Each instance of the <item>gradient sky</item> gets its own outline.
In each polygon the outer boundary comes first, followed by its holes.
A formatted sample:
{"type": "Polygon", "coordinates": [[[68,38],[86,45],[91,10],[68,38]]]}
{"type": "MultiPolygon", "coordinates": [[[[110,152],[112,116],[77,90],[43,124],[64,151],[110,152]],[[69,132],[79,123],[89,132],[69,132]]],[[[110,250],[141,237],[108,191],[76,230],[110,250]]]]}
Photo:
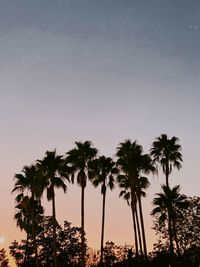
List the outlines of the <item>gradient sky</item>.
{"type": "MultiPolygon", "coordinates": [[[[112,157],[118,144],[128,138],[135,139],[148,151],[154,138],[163,133],[179,137],[183,150],[183,167],[180,172],[174,172],[170,178],[171,185],[181,184],[182,192],[191,196],[199,195],[200,181],[199,176],[200,126],[199,122],[200,110],[200,0],[89,0],[34,0],[1,0],[0,5],[0,82],[0,119],[1,127],[0,150],[0,191],[1,207],[0,235],[6,239],[1,246],[6,248],[15,238],[19,239],[21,235],[14,222],[14,196],[10,193],[14,186],[13,178],[14,174],[20,172],[23,166],[42,158],[46,150],[57,148],[57,152],[62,154],[73,147],[74,140],[91,140],[101,153],[112,157]]],[[[117,243],[133,243],[131,212],[125,201],[118,198],[119,190],[115,190],[111,195],[108,191],[107,204],[107,218],[105,234],[105,240],[112,240],[117,243]]],[[[100,189],[94,189],[89,186],[86,191],[86,231],[89,245],[98,248],[100,239],[101,200],[100,189]]],[[[56,193],[57,201],[57,214],[60,224],[66,219],[76,226],[80,226],[80,188],[70,185],[66,196],[61,191],[56,193]]],[[[150,177],[151,185],[144,203],[145,221],[147,230],[148,246],[150,250],[154,241],[154,233],[151,229],[153,220],[149,215],[152,208],[152,197],[160,190],[159,184],[164,182],[164,176],[160,173],[158,177],[150,177]]],[[[51,205],[45,201],[46,214],[51,214],[51,205]]]]}

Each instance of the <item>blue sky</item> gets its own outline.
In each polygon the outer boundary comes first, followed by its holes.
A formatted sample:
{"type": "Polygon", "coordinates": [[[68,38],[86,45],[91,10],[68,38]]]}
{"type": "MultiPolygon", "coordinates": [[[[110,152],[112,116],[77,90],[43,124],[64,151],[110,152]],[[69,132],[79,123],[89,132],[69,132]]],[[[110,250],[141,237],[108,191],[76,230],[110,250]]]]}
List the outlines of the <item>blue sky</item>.
{"type": "MultiPolygon", "coordinates": [[[[0,222],[0,228],[7,241],[6,246],[14,239],[15,223],[12,218],[14,213],[14,196],[9,195],[13,185],[13,173],[20,172],[23,166],[43,157],[46,150],[57,148],[58,153],[63,153],[72,147],[75,140],[91,140],[103,155],[114,156],[117,144],[126,138],[137,139],[147,152],[156,136],[165,133],[179,137],[183,150],[184,161],[182,171],[173,173],[170,184],[181,184],[183,192],[189,195],[198,195],[200,186],[198,168],[199,146],[200,89],[200,0],[180,0],[120,1],[116,0],[86,1],[30,1],[0,1],[0,49],[1,53],[0,64],[0,89],[1,157],[0,177],[1,199],[6,205],[0,208],[5,220],[0,222]],[[8,226],[13,230],[8,232],[8,226]]],[[[117,189],[108,199],[108,219],[106,238],[119,242],[132,242],[131,215],[125,202],[118,198],[117,189]],[[124,222],[117,220],[119,213],[118,206],[123,213],[124,222]],[[114,228],[113,221],[119,221],[114,228]]],[[[88,192],[86,226],[89,244],[97,247],[99,243],[101,198],[97,196],[96,191],[89,187],[88,192]],[[99,210],[95,209],[95,205],[99,205],[99,210]]],[[[66,196],[58,192],[58,216],[61,221],[67,217],[76,225],[80,225],[80,188],[71,188],[66,196]],[[66,214],[62,213],[61,205],[66,205],[66,214]],[[74,203],[76,209],[70,210],[70,203],[74,203]]],[[[165,181],[161,173],[158,178],[150,179],[152,184],[145,202],[145,215],[149,230],[148,236],[150,247],[153,233],[150,229],[149,214],[152,208],[151,203],[154,193],[159,190],[159,184],[165,181]]],[[[46,203],[46,211],[50,213],[50,206],[46,203]]]]}

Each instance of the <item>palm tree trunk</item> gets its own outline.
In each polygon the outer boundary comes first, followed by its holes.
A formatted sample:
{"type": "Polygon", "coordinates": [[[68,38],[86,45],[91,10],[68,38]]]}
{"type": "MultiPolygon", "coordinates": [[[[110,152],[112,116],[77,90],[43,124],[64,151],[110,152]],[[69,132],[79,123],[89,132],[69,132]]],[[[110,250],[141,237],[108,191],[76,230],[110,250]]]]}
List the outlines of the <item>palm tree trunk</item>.
{"type": "Polygon", "coordinates": [[[52,205],[53,221],[53,251],[54,263],[54,267],[58,267],[57,262],[57,255],[56,240],[56,217],[55,202],[55,196],[54,189],[51,190],[53,191],[52,194],[53,194],[52,199],[52,205]]]}
{"type": "Polygon", "coordinates": [[[26,245],[25,250],[24,263],[26,267],[28,253],[28,247],[29,239],[29,235],[27,232],[26,245]]]}
{"type": "Polygon", "coordinates": [[[173,229],[174,237],[176,245],[178,256],[181,256],[179,244],[177,235],[176,226],[176,224],[174,218],[172,222],[173,226],[173,229]]]}
{"type": "Polygon", "coordinates": [[[166,161],[166,168],[165,172],[166,180],[166,185],[168,189],[169,187],[169,164],[167,158],[166,161]]]}
{"type": "Polygon", "coordinates": [[[172,259],[173,257],[174,250],[173,243],[173,238],[172,225],[172,221],[169,210],[168,211],[168,230],[170,242],[170,255],[172,259]]]}
{"type": "Polygon", "coordinates": [[[139,256],[138,249],[138,244],[137,229],[136,223],[135,212],[135,202],[134,191],[131,187],[131,205],[132,215],[133,221],[134,235],[135,243],[136,257],[138,260],[138,254],[139,256]]]}
{"type": "Polygon", "coordinates": [[[81,196],[81,267],[85,267],[85,240],[84,233],[85,235],[84,226],[84,191],[85,187],[83,186],[80,188],[82,189],[81,196]]]}
{"type": "Polygon", "coordinates": [[[35,220],[34,215],[33,213],[32,227],[33,241],[34,247],[35,257],[36,263],[36,267],[39,267],[39,265],[38,253],[37,246],[36,235],[35,224],[35,220]]]}
{"type": "Polygon", "coordinates": [[[101,239],[101,251],[100,262],[100,266],[102,266],[103,260],[103,251],[104,235],[104,231],[105,215],[105,203],[106,195],[106,191],[104,191],[103,194],[103,199],[102,214],[102,224],[101,239]]]}
{"type": "MultiPolygon", "coordinates": [[[[32,221],[32,229],[33,241],[35,256],[36,263],[36,267],[39,267],[38,251],[37,247],[36,234],[36,227],[35,214],[35,210],[33,209],[32,213],[31,211],[32,221]]],[[[32,192],[32,198],[33,202],[35,201],[34,194],[32,190],[31,194],[32,192]]]]}
{"type": "Polygon", "coordinates": [[[138,217],[137,207],[135,204],[135,211],[136,225],[138,231],[138,235],[140,250],[140,255],[143,256],[142,244],[141,233],[140,229],[140,225],[138,217]]]}
{"type": "Polygon", "coordinates": [[[136,257],[138,260],[138,254],[139,256],[138,249],[138,245],[137,230],[135,216],[135,212],[133,207],[132,206],[132,211],[133,223],[134,233],[135,245],[136,257]]]}
{"type": "Polygon", "coordinates": [[[140,195],[138,195],[139,212],[140,216],[141,228],[142,232],[143,246],[144,250],[145,260],[147,260],[147,250],[146,241],[145,230],[143,216],[142,206],[141,199],[140,195]]]}

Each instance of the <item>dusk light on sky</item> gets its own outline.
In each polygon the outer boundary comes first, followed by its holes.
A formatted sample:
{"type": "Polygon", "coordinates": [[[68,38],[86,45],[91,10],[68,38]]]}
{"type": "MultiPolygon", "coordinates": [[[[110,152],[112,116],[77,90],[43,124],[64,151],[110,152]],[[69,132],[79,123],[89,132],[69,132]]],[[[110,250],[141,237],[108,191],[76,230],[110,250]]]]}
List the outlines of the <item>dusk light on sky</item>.
{"type": "MultiPolygon", "coordinates": [[[[0,225],[0,248],[4,247],[9,252],[8,247],[14,239],[20,240],[24,234],[17,228],[14,219],[14,201],[15,195],[10,193],[14,187],[13,174],[21,172],[24,165],[28,165],[43,157],[46,150],[57,149],[58,154],[63,154],[73,147],[75,141],[91,140],[101,155],[114,157],[117,145],[128,138],[139,141],[147,154],[155,137],[165,132],[170,137],[174,135],[178,137],[182,146],[183,166],[179,172],[174,171],[169,179],[172,185],[180,184],[182,192],[190,196],[199,195],[200,183],[199,175],[200,125],[200,0],[60,0],[56,1],[50,0],[0,0],[0,7],[0,118],[1,128],[0,149],[0,179],[1,218],[0,225]]],[[[119,244],[133,244],[132,218],[130,208],[124,200],[118,198],[119,191],[117,187],[112,193],[107,192],[105,240],[111,240],[119,244]]],[[[94,189],[89,183],[86,189],[85,222],[88,245],[96,248],[100,247],[101,208],[102,200],[100,188],[94,189]]],[[[80,226],[80,187],[69,185],[67,195],[60,190],[56,192],[56,203],[58,220],[61,224],[65,220],[71,221],[73,225],[80,226]]],[[[151,185],[147,192],[147,198],[143,200],[145,221],[149,251],[155,239],[155,233],[151,230],[152,222],[150,215],[154,194],[160,190],[160,184],[164,183],[164,177],[160,170],[159,176],[149,177],[151,185]]],[[[44,193],[45,214],[51,215],[51,203],[46,203],[46,197],[44,193]]]]}

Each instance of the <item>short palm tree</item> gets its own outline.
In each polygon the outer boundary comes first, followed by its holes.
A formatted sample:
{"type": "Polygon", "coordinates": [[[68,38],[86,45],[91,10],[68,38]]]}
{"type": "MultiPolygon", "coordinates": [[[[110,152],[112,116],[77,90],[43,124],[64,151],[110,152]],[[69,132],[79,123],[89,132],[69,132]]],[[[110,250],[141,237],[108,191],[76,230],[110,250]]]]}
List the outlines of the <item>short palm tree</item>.
{"type": "Polygon", "coordinates": [[[54,263],[54,267],[57,267],[57,258],[56,237],[56,215],[55,194],[55,188],[62,188],[65,193],[67,189],[65,182],[66,178],[68,181],[68,175],[66,172],[66,166],[65,161],[61,155],[57,155],[55,150],[53,151],[46,151],[45,157],[41,160],[37,160],[38,166],[38,168],[42,174],[43,177],[45,177],[45,185],[44,189],[47,189],[47,199],[48,201],[52,201],[52,207],[53,229],[53,243],[54,263]]]}
{"type": "Polygon", "coordinates": [[[180,194],[180,186],[178,185],[172,188],[172,189],[166,185],[162,185],[162,187],[163,193],[158,193],[156,198],[154,198],[153,203],[155,207],[152,211],[151,215],[158,215],[160,223],[162,223],[166,221],[168,222],[168,230],[170,245],[170,252],[171,256],[173,256],[174,250],[173,239],[175,241],[178,253],[180,253],[176,230],[176,219],[178,215],[178,214],[182,209],[186,209],[188,207],[188,203],[186,195],[180,194]]]}
{"type": "Polygon", "coordinates": [[[15,180],[15,184],[14,188],[12,192],[16,191],[20,192],[18,196],[16,198],[17,203],[18,203],[16,207],[17,209],[21,209],[21,211],[16,214],[15,217],[18,221],[18,225],[20,226],[20,217],[22,214],[24,218],[21,222],[26,221],[25,218],[29,215],[30,225],[32,226],[31,230],[34,246],[35,255],[36,261],[36,266],[38,267],[39,265],[38,252],[37,248],[36,235],[36,230],[37,226],[39,223],[39,219],[42,219],[41,218],[40,214],[37,214],[40,209],[40,212],[42,208],[40,204],[40,200],[42,193],[42,187],[43,181],[42,176],[40,176],[38,171],[35,165],[29,165],[31,166],[26,166],[22,169],[22,173],[17,174],[16,173],[14,178],[15,180]],[[24,209],[21,208],[23,207],[24,209]]]}
{"type": "Polygon", "coordinates": [[[104,235],[105,215],[105,208],[106,192],[108,187],[111,190],[113,190],[115,185],[114,184],[114,178],[117,173],[118,173],[118,169],[116,167],[114,161],[109,157],[101,156],[98,158],[93,160],[89,165],[89,177],[95,187],[101,185],[101,194],[103,195],[102,216],[102,221],[101,242],[101,247],[100,252],[101,250],[100,261],[100,266],[102,265],[103,261],[103,253],[104,235]]]}
{"type": "MultiPolygon", "coordinates": [[[[139,180],[143,173],[144,174],[155,173],[155,168],[151,159],[148,154],[143,154],[143,148],[136,141],[132,142],[129,140],[125,140],[125,142],[119,144],[116,155],[118,159],[117,160],[117,164],[122,174],[118,177],[118,181],[121,187],[123,184],[125,178],[127,180],[125,189],[130,188],[130,192],[129,192],[131,200],[131,205],[133,220],[135,240],[136,253],[137,255],[137,241],[136,226],[135,219],[137,199],[139,195],[139,191],[137,191],[137,185],[139,185],[139,180]]],[[[144,224],[143,219],[142,210],[140,207],[140,215],[142,235],[144,252],[145,258],[147,258],[147,251],[145,233],[144,224]]],[[[140,196],[138,200],[141,206],[140,196]]]]}
{"type": "MultiPolygon", "coordinates": [[[[35,254],[36,266],[38,267],[39,265],[38,253],[37,249],[36,234],[37,233],[39,228],[39,224],[41,221],[43,217],[43,213],[44,211],[38,200],[34,200],[33,198],[23,194],[24,193],[19,193],[15,199],[17,203],[15,207],[16,211],[15,215],[14,217],[17,223],[17,225],[20,229],[25,231],[27,235],[26,248],[28,247],[28,242],[30,237],[31,238],[33,239],[34,250],[35,254]],[[37,226],[36,228],[36,224],[37,222],[37,226]]],[[[24,261],[26,264],[27,253],[27,249],[25,251],[25,257],[24,261]]]]}
{"type": "MultiPolygon", "coordinates": [[[[16,212],[14,218],[16,221],[17,226],[21,229],[19,230],[24,230],[26,233],[26,245],[24,259],[24,264],[28,263],[27,262],[27,257],[28,253],[27,252],[29,240],[31,233],[32,229],[31,224],[31,217],[33,217],[29,214],[31,213],[30,208],[30,199],[28,196],[24,197],[23,192],[16,197],[16,201],[17,203],[15,207],[16,212]]],[[[38,265],[36,266],[38,267],[38,265]]]]}
{"type": "Polygon", "coordinates": [[[84,217],[84,208],[85,188],[87,183],[88,171],[88,166],[89,162],[95,158],[97,154],[97,149],[93,147],[92,142],[88,141],[84,141],[86,142],[75,142],[75,147],[71,150],[66,153],[67,155],[66,161],[71,171],[72,182],[74,182],[74,176],[76,175],[78,185],[81,187],[81,266],[84,267],[85,265],[85,257],[86,253],[85,246],[85,238],[84,217]]]}
{"type": "Polygon", "coordinates": [[[174,167],[178,169],[182,168],[181,167],[182,157],[181,150],[181,146],[182,145],[178,144],[179,139],[178,138],[174,136],[173,136],[170,140],[166,134],[161,134],[161,136],[156,138],[157,139],[153,142],[152,147],[150,151],[150,155],[153,157],[154,161],[160,164],[162,168],[166,178],[166,186],[170,187],[169,186],[169,176],[172,171],[173,166],[174,167]]]}

